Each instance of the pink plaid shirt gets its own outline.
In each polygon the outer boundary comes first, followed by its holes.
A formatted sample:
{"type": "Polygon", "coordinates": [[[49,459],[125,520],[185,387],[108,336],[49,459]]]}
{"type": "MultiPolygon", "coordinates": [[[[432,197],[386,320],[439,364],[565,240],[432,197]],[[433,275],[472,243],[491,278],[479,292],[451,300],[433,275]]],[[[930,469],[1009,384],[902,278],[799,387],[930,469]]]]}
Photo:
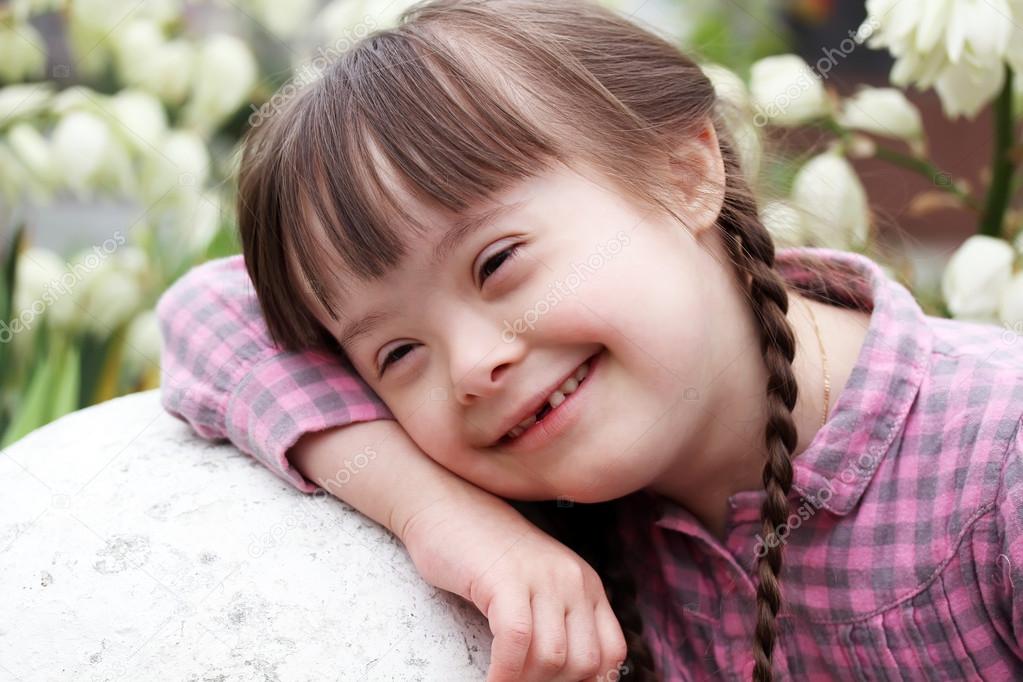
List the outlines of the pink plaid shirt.
{"type": "MultiPolygon", "coordinates": [[[[1023,680],[1023,383],[1023,338],[997,327],[925,316],[911,294],[866,257],[828,249],[780,249],[777,266],[788,282],[805,293],[871,312],[870,326],[855,367],[828,420],[805,452],[795,459],[790,521],[780,532],[785,544],[781,581],[783,597],[775,659],[776,676],[782,680],[1023,680]],[[866,275],[867,286],[852,287],[852,274],[866,275]]],[[[207,439],[227,438],[304,493],[318,489],[288,464],[286,451],[304,433],[353,422],[391,417],[390,412],[343,359],[317,353],[289,354],[272,347],[241,257],[230,257],[196,267],[161,298],[157,308],[164,336],[163,405],[207,439]]],[[[664,680],[751,679],[755,601],[753,566],[760,546],[762,490],[732,496],[724,543],[716,539],[684,508],[644,491],[623,498],[620,530],[626,543],[626,560],[636,575],[646,635],[664,680]]]]}

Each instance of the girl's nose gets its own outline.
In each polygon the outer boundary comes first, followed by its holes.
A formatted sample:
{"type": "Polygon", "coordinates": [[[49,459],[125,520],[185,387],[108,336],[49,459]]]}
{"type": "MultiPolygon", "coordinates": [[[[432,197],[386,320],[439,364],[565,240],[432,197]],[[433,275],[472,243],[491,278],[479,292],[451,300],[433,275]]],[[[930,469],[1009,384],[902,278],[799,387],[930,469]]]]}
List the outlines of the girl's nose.
{"type": "Polygon", "coordinates": [[[503,389],[510,369],[522,359],[524,343],[519,337],[509,341],[502,338],[499,327],[492,324],[478,326],[473,333],[464,328],[456,329],[457,340],[451,345],[451,378],[456,398],[463,404],[469,405],[479,398],[489,397],[503,389]]]}

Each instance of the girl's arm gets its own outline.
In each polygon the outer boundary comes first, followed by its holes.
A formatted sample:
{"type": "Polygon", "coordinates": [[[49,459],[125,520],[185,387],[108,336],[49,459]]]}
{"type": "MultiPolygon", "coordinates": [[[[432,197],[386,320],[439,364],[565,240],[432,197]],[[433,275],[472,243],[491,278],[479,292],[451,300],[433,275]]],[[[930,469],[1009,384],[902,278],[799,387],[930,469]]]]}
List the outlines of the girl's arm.
{"type": "Polygon", "coordinates": [[[162,404],[167,411],[190,424],[199,435],[210,440],[226,438],[296,488],[309,494],[318,488],[296,470],[288,458],[289,451],[302,435],[333,427],[391,417],[389,410],[342,357],[313,352],[287,353],[272,344],[241,255],[207,262],[192,269],[161,296],[156,308],[164,343],[161,362],[162,404]]]}
{"type": "Polygon", "coordinates": [[[586,562],[528,522],[505,501],[482,490],[440,467],[419,449],[343,357],[312,352],[288,353],[273,346],[241,256],[212,261],[193,269],[161,296],[156,309],[165,343],[162,356],[162,403],[166,410],[190,424],[199,435],[210,440],[227,439],[302,492],[316,492],[317,484],[390,530],[404,543],[421,575],[433,585],[471,600],[488,619],[494,636],[489,682],[535,678],[586,679],[615,670],[625,655],[625,641],[596,574],[586,562]],[[530,609],[541,603],[541,619],[530,609]],[[551,612],[565,615],[551,620],[551,612]]]}

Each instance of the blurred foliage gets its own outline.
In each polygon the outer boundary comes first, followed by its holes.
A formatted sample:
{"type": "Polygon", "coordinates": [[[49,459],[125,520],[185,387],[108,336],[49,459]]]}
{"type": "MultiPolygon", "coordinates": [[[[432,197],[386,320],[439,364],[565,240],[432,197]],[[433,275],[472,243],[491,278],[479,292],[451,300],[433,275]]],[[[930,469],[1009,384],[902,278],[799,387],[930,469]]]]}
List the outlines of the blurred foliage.
{"type": "Polygon", "coordinates": [[[749,78],[751,65],[761,58],[790,51],[792,36],[779,11],[778,3],[740,3],[721,2],[712,4],[698,15],[693,28],[685,40],[686,48],[700,56],[703,60],[719,64],[735,72],[745,80],[749,78]]]}
{"type": "MultiPolygon", "coordinates": [[[[409,0],[299,0],[292,3],[159,0],[143,3],[110,0],[18,0],[0,5],[0,243],[4,268],[0,294],[0,447],[68,412],[159,383],[160,332],[153,307],[162,291],[198,263],[240,252],[233,210],[233,172],[239,138],[283,85],[310,81],[326,60],[370,30],[392,24],[409,0]],[[89,231],[79,228],[79,218],[87,218],[110,227],[89,231]],[[58,233],[57,247],[42,247],[38,238],[58,233]]],[[[705,0],[641,2],[645,18],[708,58],[744,72],[757,57],[784,49],[782,25],[768,4],[751,11],[705,0]]],[[[629,3],[607,1],[631,14],[629,3]]]]}

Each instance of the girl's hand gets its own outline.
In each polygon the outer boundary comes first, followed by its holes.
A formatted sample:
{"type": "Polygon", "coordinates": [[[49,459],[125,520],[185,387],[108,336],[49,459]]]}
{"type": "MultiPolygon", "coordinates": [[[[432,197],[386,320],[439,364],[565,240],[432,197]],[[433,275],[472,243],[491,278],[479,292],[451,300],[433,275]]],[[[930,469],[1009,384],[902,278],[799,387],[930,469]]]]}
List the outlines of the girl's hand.
{"type": "Polygon", "coordinates": [[[626,655],[625,639],[595,571],[579,556],[533,525],[502,499],[478,490],[431,504],[410,517],[399,534],[421,575],[431,584],[469,599],[488,619],[494,638],[487,682],[603,682],[613,679],[626,655]]]}

